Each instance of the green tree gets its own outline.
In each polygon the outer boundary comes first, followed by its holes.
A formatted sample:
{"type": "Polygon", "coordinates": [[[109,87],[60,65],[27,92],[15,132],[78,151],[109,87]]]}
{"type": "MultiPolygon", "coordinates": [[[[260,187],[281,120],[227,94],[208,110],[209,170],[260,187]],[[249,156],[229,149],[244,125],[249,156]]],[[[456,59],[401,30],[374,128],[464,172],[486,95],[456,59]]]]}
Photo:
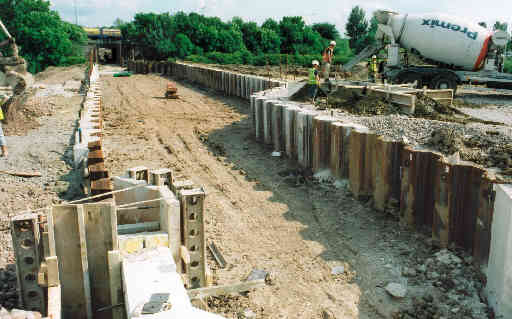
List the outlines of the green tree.
{"type": "Polygon", "coordinates": [[[126,23],[121,19],[120,18],[116,18],[113,23],[113,27],[116,28],[118,28],[124,24],[126,23]]]}
{"type": "Polygon", "coordinates": [[[355,52],[355,53],[359,53],[365,46],[366,36],[368,29],[368,22],[365,17],[365,11],[358,6],[354,6],[351,11],[346,26],[346,35],[350,38],[349,42],[350,46],[355,52]]]}
{"type": "Polygon", "coordinates": [[[241,29],[243,36],[243,40],[245,45],[248,50],[254,53],[258,54],[262,52],[261,45],[260,47],[261,41],[260,29],[255,22],[247,22],[242,25],[241,29]]]}
{"type": "Polygon", "coordinates": [[[324,39],[331,40],[339,39],[340,37],[339,31],[337,30],[335,25],[334,24],[326,23],[317,23],[312,26],[314,31],[318,32],[324,39]]]}
{"type": "Polygon", "coordinates": [[[267,29],[272,30],[277,33],[279,33],[280,29],[279,28],[279,23],[274,20],[275,19],[269,18],[262,24],[262,28],[263,28],[267,29]]]}
{"type": "Polygon", "coordinates": [[[487,23],[485,22],[479,22],[478,25],[484,28],[487,28],[487,23]]]}
{"type": "Polygon", "coordinates": [[[24,57],[28,64],[28,70],[33,73],[39,72],[51,65],[55,66],[71,64],[75,62],[85,62],[80,47],[86,44],[87,38],[85,33],[82,28],[75,26],[63,21],[60,17],[57,12],[50,9],[50,2],[41,0],[0,0],[0,18],[15,39],[20,51],[20,55],[24,57]]]}
{"type": "Polygon", "coordinates": [[[305,24],[301,16],[296,16],[292,17],[283,17],[279,24],[281,41],[281,52],[286,53],[292,54],[298,51],[298,46],[303,43],[304,37],[304,30],[305,24]]]}
{"type": "Polygon", "coordinates": [[[261,48],[264,53],[279,53],[280,51],[281,44],[281,40],[279,36],[275,31],[270,29],[262,28],[260,31],[261,44],[261,48]]]}

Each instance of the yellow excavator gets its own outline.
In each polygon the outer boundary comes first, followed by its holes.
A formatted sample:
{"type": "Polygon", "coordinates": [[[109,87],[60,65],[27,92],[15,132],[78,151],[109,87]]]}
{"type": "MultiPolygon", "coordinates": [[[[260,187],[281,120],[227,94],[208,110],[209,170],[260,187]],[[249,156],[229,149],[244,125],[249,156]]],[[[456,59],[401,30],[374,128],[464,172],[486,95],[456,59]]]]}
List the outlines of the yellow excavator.
{"type": "Polygon", "coordinates": [[[12,95],[5,103],[4,110],[8,111],[9,108],[25,90],[29,86],[33,84],[33,78],[31,74],[27,72],[27,65],[25,60],[19,55],[18,48],[15,42],[15,40],[8,31],[0,19],[0,30],[6,35],[7,39],[0,42],[0,48],[7,47],[9,48],[9,56],[3,56],[0,52],[0,73],[4,73],[0,80],[0,86],[12,87],[12,95]]]}

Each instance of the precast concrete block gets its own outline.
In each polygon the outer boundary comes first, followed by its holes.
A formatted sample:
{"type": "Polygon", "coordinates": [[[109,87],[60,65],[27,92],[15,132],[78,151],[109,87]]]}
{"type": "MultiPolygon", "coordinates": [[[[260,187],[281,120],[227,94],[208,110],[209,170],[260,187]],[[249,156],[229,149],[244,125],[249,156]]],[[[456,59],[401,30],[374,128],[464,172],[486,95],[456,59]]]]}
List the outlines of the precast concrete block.
{"type": "Polygon", "coordinates": [[[39,264],[43,259],[40,253],[40,247],[42,246],[39,225],[39,219],[37,214],[30,213],[16,216],[10,221],[12,242],[16,259],[16,271],[19,294],[18,296],[20,304],[24,308],[44,313],[46,308],[44,293],[42,289],[37,282],[39,264]]]}
{"type": "Polygon", "coordinates": [[[490,248],[490,256],[486,273],[487,275],[487,282],[485,290],[490,305],[494,310],[496,317],[507,318],[512,312],[512,185],[508,184],[504,185],[494,185],[495,191],[494,214],[492,222],[492,236],[490,248]]]}
{"type": "Polygon", "coordinates": [[[204,204],[205,194],[202,189],[194,189],[192,190],[182,190],[180,193],[181,213],[182,227],[181,231],[182,237],[182,243],[188,251],[190,256],[190,262],[185,267],[185,273],[189,276],[191,288],[206,287],[206,248],[204,222],[204,204]]]}

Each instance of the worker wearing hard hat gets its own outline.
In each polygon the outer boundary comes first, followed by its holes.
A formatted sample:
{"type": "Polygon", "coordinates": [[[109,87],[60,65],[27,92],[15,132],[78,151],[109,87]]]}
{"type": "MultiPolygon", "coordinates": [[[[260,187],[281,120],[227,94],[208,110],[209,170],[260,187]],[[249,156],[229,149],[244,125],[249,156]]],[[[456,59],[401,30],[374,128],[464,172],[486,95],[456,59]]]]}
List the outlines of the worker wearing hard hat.
{"type": "Polygon", "coordinates": [[[0,157],[7,157],[8,154],[6,141],[4,135],[1,122],[4,118],[4,117],[1,106],[3,103],[0,99],[0,144],[1,152],[0,157]]]}
{"type": "Polygon", "coordinates": [[[371,59],[368,63],[368,77],[370,82],[374,82],[375,83],[378,76],[378,68],[379,68],[376,55],[373,55],[371,59]]]}
{"type": "Polygon", "coordinates": [[[322,71],[324,80],[326,83],[330,81],[329,80],[330,68],[333,60],[334,54],[334,49],[336,45],[336,41],[331,41],[328,47],[323,51],[322,58],[323,66],[322,71]]]}
{"type": "Polygon", "coordinates": [[[309,71],[308,85],[309,91],[309,96],[313,104],[315,103],[315,99],[318,91],[318,87],[320,79],[319,72],[319,63],[316,59],[312,61],[312,66],[309,71]]]}

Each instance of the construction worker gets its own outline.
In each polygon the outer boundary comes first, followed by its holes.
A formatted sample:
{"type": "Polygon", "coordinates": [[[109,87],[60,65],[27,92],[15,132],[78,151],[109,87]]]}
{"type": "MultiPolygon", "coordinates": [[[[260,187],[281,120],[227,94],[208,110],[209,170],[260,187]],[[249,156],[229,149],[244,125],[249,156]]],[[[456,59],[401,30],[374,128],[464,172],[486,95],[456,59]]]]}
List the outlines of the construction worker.
{"type": "Polygon", "coordinates": [[[371,59],[368,63],[368,77],[370,82],[372,82],[376,83],[376,80],[378,76],[378,64],[376,55],[373,55],[371,59]]]}
{"type": "Polygon", "coordinates": [[[1,106],[2,106],[3,102],[4,101],[0,100],[0,144],[1,152],[0,157],[7,157],[8,154],[6,141],[5,138],[2,127],[1,121],[4,120],[4,117],[1,106]]]}
{"type": "Polygon", "coordinates": [[[322,57],[323,67],[322,71],[324,80],[325,83],[329,83],[329,79],[330,69],[333,59],[334,55],[334,49],[336,45],[336,41],[331,41],[329,45],[323,52],[322,57]]]}
{"type": "Polygon", "coordinates": [[[311,101],[314,105],[315,100],[318,90],[318,86],[320,82],[319,69],[319,63],[316,59],[312,61],[312,66],[309,71],[308,86],[309,90],[309,94],[311,101]]]}

